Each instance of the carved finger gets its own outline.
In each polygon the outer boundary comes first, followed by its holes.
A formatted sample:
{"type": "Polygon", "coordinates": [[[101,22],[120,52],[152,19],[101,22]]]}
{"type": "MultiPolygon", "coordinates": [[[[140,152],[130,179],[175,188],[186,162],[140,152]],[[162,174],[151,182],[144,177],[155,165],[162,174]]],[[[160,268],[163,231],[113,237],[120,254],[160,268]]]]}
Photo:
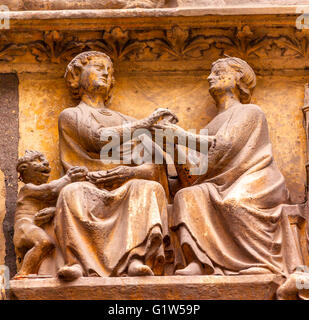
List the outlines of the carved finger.
{"type": "Polygon", "coordinates": [[[81,167],[78,167],[74,168],[71,172],[72,174],[80,172],[84,172],[84,171],[81,167]]]}
{"type": "Polygon", "coordinates": [[[35,215],[40,216],[45,215],[49,213],[50,209],[48,208],[46,208],[41,210],[35,215]]]}
{"type": "Polygon", "coordinates": [[[105,176],[101,178],[106,178],[111,177],[118,176],[124,173],[120,171],[122,170],[120,170],[118,168],[118,170],[107,172],[105,176]]]}
{"type": "Polygon", "coordinates": [[[98,172],[94,172],[88,173],[88,177],[95,179],[103,177],[106,173],[106,171],[96,171],[98,172]]]}
{"type": "Polygon", "coordinates": [[[46,223],[50,221],[53,217],[54,216],[48,215],[40,217],[35,217],[34,221],[36,225],[41,225],[46,223]]]}
{"type": "Polygon", "coordinates": [[[153,130],[158,129],[162,130],[167,128],[166,125],[162,124],[155,124],[150,128],[153,130]]]}
{"type": "Polygon", "coordinates": [[[112,183],[118,179],[118,177],[107,177],[109,178],[103,177],[105,178],[99,179],[94,183],[97,184],[104,184],[104,185],[108,183],[109,183],[113,182],[112,183]]]}
{"type": "Polygon", "coordinates": [[[75,167],[70,167],[72,168],[68,169],[67,173],[73,172],[76,168],[79,168],[77,166],[73,166],[75,167]]]}
{"type": "Polygon", "coordinates": [[[76,180],[80,179],[85,178],[85,174],[83,173],[74,173],[71,178],[71,179],[76,180]]]}

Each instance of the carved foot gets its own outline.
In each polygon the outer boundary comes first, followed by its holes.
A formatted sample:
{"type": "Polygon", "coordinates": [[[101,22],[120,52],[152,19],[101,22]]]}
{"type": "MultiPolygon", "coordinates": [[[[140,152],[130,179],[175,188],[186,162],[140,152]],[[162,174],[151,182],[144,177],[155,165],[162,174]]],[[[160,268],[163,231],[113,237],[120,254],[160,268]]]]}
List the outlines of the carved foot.
{"type": "Polygon", "coordinates": [[[128,268],[128,276],[154,276],[154,274],[150,267],[147,267],[149,266],[143,264],[140,260],[134,259],[130,264],[128,268]]]}
{"type": "Polygon", "coordinates": [[[204,273],[204,271],[202,265],[198,262],[191,262],[186,268],[178,270],[175,273],[175,275],[189,276],[196,275],[203,275],[204,273]]]}
{"type": "Polygon", "coordinates": [[[75,264],[71,266],[65,266],[59,269],[58,274],[57,274],[59,279],[66,281],[72,281],[79,278],[83,276],[83,274],[81,266],[79,264],[75,264]]]}

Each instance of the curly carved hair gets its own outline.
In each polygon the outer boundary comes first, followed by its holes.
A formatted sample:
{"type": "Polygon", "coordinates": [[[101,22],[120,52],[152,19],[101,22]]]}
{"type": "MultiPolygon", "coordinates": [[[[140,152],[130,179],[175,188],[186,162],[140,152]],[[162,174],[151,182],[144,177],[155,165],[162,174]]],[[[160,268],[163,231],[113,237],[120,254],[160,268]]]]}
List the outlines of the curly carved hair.
{"type": "Polygon", "coordinates": [[[19,174],[19,180],[23,181],[22,180],[23,172],[24,170],[22,165],[30,162],[41,157],[43,157],[45,158],[44,154],[38,151],[28,150],[26,150],[24,156],[19,158],[16,167],[16,169],[19,174]]]}
{"type": "Polygon", "coordinates": [[[243,60],[239,58],[233,57],[229,57],[225,58],[219,59],[212,64],[212,68],[213,67],[217,64],[222,62],[226,63],[233,69],[241,75],[238,83],[237,83],[240,94],[240,101],[245,104],[250,102],[252,93],[256,85],[256,76],[253,70],[249,65],[248,63],[243,60]]]}
{"type": "Polygon", "coordinates": [[[109,56],[104,53],[96,51],[89,51],[78,54],[68,65],[64,77],[66,81],[72,95],[74,99],[80,99],[80,80],[81,72],[84,67],[90,63],[90,61],[96,58],[102,58],[108,61],[109,65],[110,65],[112,81],[105,102],[107,104],[109,103],[112,96],[111,93],[112,89],[114,86],[115,80],[113,75],[114,71],[112,61],[109,56]]]}

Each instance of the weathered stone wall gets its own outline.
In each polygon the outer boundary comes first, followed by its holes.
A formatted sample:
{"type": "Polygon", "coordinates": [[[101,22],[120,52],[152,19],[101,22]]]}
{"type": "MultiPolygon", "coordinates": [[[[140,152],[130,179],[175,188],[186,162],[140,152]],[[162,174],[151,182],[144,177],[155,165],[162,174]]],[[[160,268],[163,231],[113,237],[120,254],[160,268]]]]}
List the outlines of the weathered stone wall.
{"type": "Polygon", "coordinates": [[[0,226],[0,265],[4,263],[10,268],[12,274],[14,274],[16,270],[15,265],[15,258],[13,242],[13,234],[14,214],[16,205],[18,182],[17,180],[16,165],[18,157],[18,142],[19,138],[18,123],[18,77],[14,74],[0,74],[0,159],[0,222],[2,222],[0,226]]]}

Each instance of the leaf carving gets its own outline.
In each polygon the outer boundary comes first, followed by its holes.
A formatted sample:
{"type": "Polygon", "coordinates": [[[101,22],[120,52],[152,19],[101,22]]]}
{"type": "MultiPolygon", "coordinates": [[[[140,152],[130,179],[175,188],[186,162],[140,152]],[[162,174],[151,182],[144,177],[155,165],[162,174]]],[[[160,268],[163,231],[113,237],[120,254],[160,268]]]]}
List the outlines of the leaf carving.
{"type": "Polygon", "coordinates": [[[44,32],[43,39],[30,43],[29,48],[30,52],[34,55],[37,61],[41,62],[48,61],[54,63],[58,63],[71,60],[74,56],[83,51],[85,44],[76,40],[76,38],[72,36],[69,37],[60,33],[57,31],[44,32]]]}

